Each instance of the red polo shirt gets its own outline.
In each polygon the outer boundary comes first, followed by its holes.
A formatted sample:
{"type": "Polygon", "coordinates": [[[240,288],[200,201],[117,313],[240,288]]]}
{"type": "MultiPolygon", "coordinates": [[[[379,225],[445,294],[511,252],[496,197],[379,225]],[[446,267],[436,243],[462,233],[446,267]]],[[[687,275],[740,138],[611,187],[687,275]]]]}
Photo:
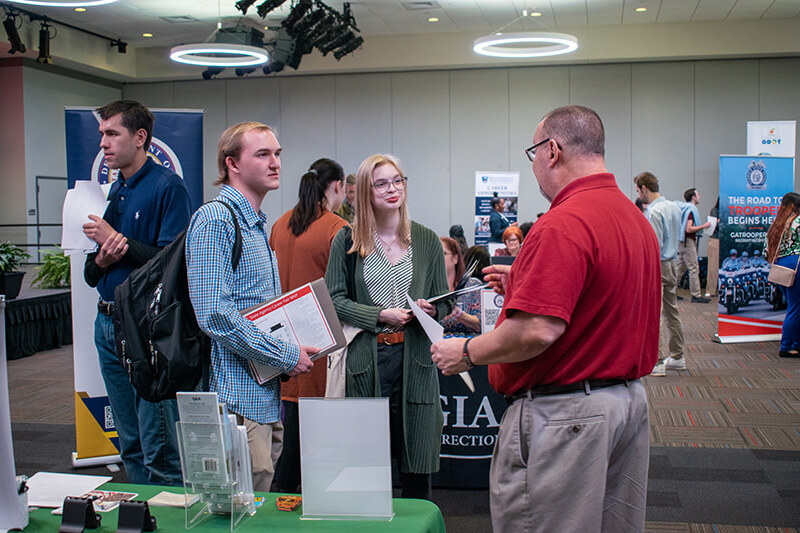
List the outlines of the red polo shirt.
{"type": "Polygon", "coordinates": [[[585,379],[639,378],[651,372],[658,354],[661,283],[659,247],[652,227],[631,201],[620,191],[612,174],[597,174],[578,179],[563,189],[554,200],[549,211],[534,224],[511,270],[503,308],[497,326],[516,310],[560,318],[569,324],[562,336],[539,356],[522,362],[489,365],[489,377],[492,385],[499,393],[508,394],[534,386],[547,384],[566,385],[585,379]]]}

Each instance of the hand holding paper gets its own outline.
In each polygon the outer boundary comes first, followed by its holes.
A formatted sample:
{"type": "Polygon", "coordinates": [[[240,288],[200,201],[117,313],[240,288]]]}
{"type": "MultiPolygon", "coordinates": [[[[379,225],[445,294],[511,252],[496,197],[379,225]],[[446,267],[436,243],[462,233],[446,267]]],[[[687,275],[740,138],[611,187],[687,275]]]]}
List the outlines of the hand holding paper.
{"type": "Polygon", "coordinates": [[[89,216],[94,215],[101,217],[104,213],[107,205],[106,196],[101,187],[96,181],[80,180],[75,183],[74,188],[67,191],[62,212],[62,230],[61,247],[65,250],[92,250],[98,244],[85,235],[82,226],[90,221],[89,216]]]}
{"type": "MultiPolygon", "coordinates": [[[[412,311],[417,318],[432,343],[436,343],[443,340],[444,332],[444,328],[433,318],[429,315],[407,295],[407,299],[412,311]]],[[[472,393],[475,392],[475,387],[472,379],[468,372],[460,372],[460,376],[472,393]]]]}

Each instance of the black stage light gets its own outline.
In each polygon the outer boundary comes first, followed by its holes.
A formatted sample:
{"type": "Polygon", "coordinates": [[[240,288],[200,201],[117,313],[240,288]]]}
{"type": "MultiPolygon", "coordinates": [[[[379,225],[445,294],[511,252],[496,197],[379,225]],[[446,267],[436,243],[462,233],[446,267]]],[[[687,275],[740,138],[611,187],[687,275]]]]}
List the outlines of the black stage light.
{"type": "Polygon", "coordinates": [[[237,77],[242,77],[247,75],[256,71],[256,67],[240,67],[235,69],[235,73],[237,77]]]}
{"type": "Polygon", "coordinates": [[[224,71],[224,67],[208,67],[202,74],[203,79],[208,80],[224,71]]]}
{"type": "Polygon", "coordinates": [[[256,0],[239,0],[235,5],[236,9],[240,10],[245,15],[247,11],[249,7],[250,7],[254,4],[256,0]]]}
{"type": "Polygon", "coordinates": [[[9,54],[13,54],[17,52],[21,53],[25,53],[26,49],[25,45],[22,42],[16,24],[16,17],[10,14],[4,21],[3,23],[9,42],[11,46],[8,52],[9,54]]]}
{"type": "Polygon", "coordinates": [[[314,46],[320,43],[327,41],[332,33],[337,21],[335,15],[329,13],[309,31],[305,38],[314,46]]]}
{"type": "Polygon", "coordinates": [[[282,27],[288,31],[292,31],[294,27],[305,15],[311,8],[312,4],[310,0],[301,0],[290,12],[288,17],[281,22],[282,27]]]}
{"type": "Polygon", "coordinates": [[[45,21],[43,21],[39,33],[39,54],[36,60],[37,62],[45,64],[52,64],[52,59],[50,56],[50,39],[51,41],[50,30],[51,26],[45,21]]]}
{"type": "Polygon", "coordinates": [[[111,48],[112,47],[117,47],[118,49],[118,53],[125,54],[127,50],[127,43],[120,40],[118,40],[110,43],[111,48]]]}
{"type": "Polygon", "coordinates": [[[269,12],[281,6],[286,0],[267,0],[261,4],[257,8],[257,12],[259,16],[263,19],[269,12]]]}
{"type": "Polygon", "coordinates": [[[334,51],[334,57],[339,60],[346,55],[352,52],[362,45],[364,41],[362,37],[359,36],[345,44],[345,45],[334,51]]]}
{"type": "Polygon", "coordinates": [[[340,34],[334,39],[330,41],[319,46],[318,48],[323,55],[326,55],[330,52],[344,45],[354,39],[355,39],[355,34],[350,30],[340,34]]]}
{"type": "Polygon", "coordinates": [[[268,75],[273,73],[277,73],[283,70],[285,65],[283,62],[275,60],[271,60],[262,68],[263,74],[268,75]]]}
{"type": "Polygon", "coordinates": [[[290,35],[297,37],[301,36],[305,37],[308,32],[324,18],[325,12],[321,10],[313,11],[307,15],[290,29],[287,29],[290,35]]]}

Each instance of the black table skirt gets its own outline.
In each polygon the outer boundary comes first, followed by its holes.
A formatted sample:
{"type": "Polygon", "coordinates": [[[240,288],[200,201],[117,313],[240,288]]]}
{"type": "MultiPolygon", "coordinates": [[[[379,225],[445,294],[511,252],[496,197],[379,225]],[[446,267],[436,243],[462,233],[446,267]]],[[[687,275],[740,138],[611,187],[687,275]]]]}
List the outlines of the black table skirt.
{"type": "Polygon", "coordinates": [[[6,302],[5,316],[7,359],[12,360],[32,355],[39,351],[56,348],[72,343],[71,293],[68,291],[59,293],[36,297],[10,300],[6,302]]]}

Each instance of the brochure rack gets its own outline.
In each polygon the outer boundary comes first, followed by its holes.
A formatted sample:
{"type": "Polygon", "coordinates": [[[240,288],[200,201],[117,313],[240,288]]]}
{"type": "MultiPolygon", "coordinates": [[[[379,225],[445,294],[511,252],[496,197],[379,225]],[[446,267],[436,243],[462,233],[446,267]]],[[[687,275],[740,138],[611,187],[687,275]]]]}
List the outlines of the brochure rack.
{"type": "Polygon", "coordinates": [[[194,423],[181,421],[176,423],[184,484],[186,503],[196,494],[200,496],[200,500],[185,509],[185,527],[189,529],[215,516],[229,518],[231,532],[235,531],[246,517],[253,516],[256,512],[249,452],[244,427],[231,424],[225,416],[219,424],[194,423]]]}

